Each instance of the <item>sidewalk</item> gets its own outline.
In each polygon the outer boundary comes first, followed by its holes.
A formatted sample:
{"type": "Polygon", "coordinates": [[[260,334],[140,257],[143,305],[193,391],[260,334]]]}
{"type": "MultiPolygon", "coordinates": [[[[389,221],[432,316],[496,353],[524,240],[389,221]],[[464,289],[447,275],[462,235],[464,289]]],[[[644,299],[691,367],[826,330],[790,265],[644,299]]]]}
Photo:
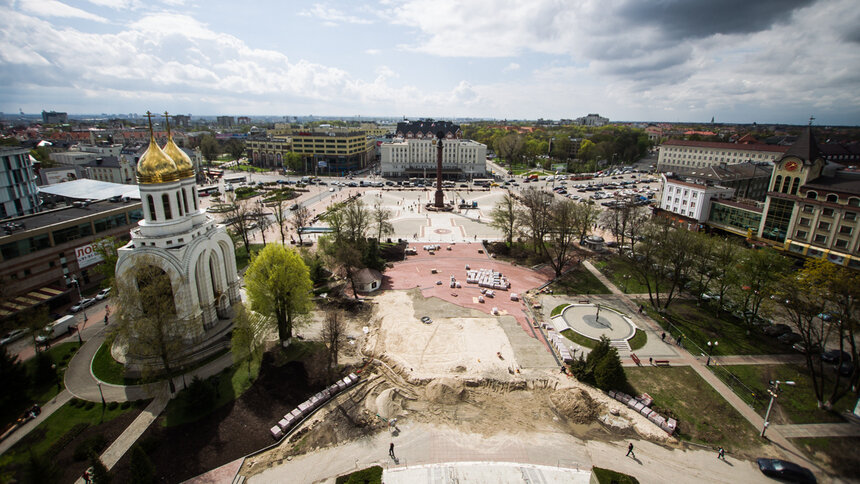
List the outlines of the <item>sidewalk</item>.
{"type": "MultiPolygon", "coordinates": [[[[700,361],[687,351],[679,349],[679,357],[670,359],[671,362],[680,365],[690,366],[702,379],[710,385],[756,429],[762,429],[765,420],[742,400],[724,383],[700,361]]],[[[818,468],[784,436],[775,428],[770,428],[766,438],[789,454],[793,454],[790,458],[800,460],[811,466],[818,468]]],[[[610,281],[588,261],[583,261],[583,265],[609,289],[613,294],[621,296],[622,301],[626,302],[628,307],[638,307],[610,281]]],[[[658,324],[650,318],[638,314],[637,310],[638,320],[643,322],[656,331],[662,331],[658,324]]],[[[720,362],[726,364],[725,357],[720,357],[720,362]]]]}
{"type": "Polygon", "coordinates": [[[41,407],[41,413],[35,418],[17,429],[0,443],[0,456],[45,420],[58,409],[60,408],[72,398],[72,394],[65,389],[51,400],[41,407]]]}
{"type": "Polygon", "coordinates": [[[833,437],[855,437],[860,436],[860,425],[852,423],[832,423],[828,424],[803,424],[773,425],[769,427],[769,432],[775,430],[787,438],[833,437]]]}

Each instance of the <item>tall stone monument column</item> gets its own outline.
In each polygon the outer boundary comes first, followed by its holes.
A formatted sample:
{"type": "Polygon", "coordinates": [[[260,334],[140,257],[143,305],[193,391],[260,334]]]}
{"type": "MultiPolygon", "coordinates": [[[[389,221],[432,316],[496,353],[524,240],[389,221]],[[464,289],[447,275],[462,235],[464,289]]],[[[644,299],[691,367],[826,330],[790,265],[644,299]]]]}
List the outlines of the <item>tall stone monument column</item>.
{"type": "Polygon", "coordinates": [[[444,132],[440,130],[437,134],[437,177],[435,197],[435,202],[434,206],[439,209],[444,209],[445,205],[444,200],[444,194],[442,190],[442,169],[443,147],[443,140],[445,136],[444,132]]]}

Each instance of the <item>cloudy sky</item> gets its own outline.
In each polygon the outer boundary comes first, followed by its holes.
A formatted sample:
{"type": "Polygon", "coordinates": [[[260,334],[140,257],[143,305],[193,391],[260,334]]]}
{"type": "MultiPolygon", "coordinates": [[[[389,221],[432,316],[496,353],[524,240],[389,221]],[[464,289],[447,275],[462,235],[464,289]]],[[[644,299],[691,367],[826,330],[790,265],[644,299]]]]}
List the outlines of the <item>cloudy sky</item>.
{"type": "Polygon", "coordinates": [[[129,113],[149,110],[202,115],[329,115],[530,118],[568,119],[595,112],[614,120],[699,121],[804,123],[814,114],[817,124],[860,124],[860,10],[856,0],[430,0],[329,1],[317,2],[246,0],[0,0],[0,112],[37,112],[44,109],[81,113],[129,113]]]}

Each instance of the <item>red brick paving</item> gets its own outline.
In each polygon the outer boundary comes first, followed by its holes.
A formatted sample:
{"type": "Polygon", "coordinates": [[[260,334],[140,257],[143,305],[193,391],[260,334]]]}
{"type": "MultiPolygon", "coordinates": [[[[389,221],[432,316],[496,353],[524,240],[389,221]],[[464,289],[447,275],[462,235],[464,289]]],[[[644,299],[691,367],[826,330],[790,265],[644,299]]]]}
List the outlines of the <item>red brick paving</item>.
{"type": "Polygon", "coordinates": [[[405,261],[396,263],[393,267],[385,272],[382,289],[412,289],[420,286],[424,298],[434,296],[462,307],[472,308],[490,314],[493,307],[497,307],[501,313],[514,316],[528,334],[533,335],[524,314],[525,304],[522,299],[522,294],[528,290],[539,286],[550,280],[552,276],[528,268],[496,260],[477,252],[483,249],[482,245],[474,243],[440,244],[442,248],[433,255],[423,249],[424,245],[432,244],[417,242],[409,245],[418,251],[418,255],[408,256],[405,261]],[[495,290],[496,298],[485,298],[485,303],[480,303],[473,299],[480,295],[480,287],[476,284],[466,284],[466,264],[472,269],[491,269],[501,273],[512,283],[509,291],[495,290]],[[451,289],[449,285],[452,274],[463,287],[451,289]],[[520,297],[519,301],[510,301],[510,293],[517,293],[520,297]],[[431,274],[431,269],[438,269],[436,274],[431,274]],[[436,285],[436,281],[442,281],[442,285],[436,285]]]}

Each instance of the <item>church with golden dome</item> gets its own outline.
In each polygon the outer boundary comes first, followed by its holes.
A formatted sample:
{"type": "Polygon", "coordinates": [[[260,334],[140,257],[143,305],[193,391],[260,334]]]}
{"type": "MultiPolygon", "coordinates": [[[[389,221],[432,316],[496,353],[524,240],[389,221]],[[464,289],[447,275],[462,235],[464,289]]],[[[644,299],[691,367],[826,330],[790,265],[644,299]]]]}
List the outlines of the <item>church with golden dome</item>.
{"type": "MultiPolygon", "coordinates": [[[[147,113],[150,118],[150,140],[148,148],[139,160],[136,171],[144,217],[131,232],[131,242],[118,250],[116,277],[118,281],[132,281],[140,264],[156,266],[169,276],[175,312],[176,329],[172,336],[183,338],[198,360],[199,354],[208,354],[207,348],[221,348],[220,343],[231,328],[232,305],[240,300],[239,283],[233,243],[224,226],[219,224],[200,207],[192,160],[174,143],[167,120],[168,141],[161,148],[153,136],[151,114],[147,113]]],[[[138,287],[138,281],[126,287],[138,287]]],[[[131,361],[135,355],[127,355],[131,361]]]]}

